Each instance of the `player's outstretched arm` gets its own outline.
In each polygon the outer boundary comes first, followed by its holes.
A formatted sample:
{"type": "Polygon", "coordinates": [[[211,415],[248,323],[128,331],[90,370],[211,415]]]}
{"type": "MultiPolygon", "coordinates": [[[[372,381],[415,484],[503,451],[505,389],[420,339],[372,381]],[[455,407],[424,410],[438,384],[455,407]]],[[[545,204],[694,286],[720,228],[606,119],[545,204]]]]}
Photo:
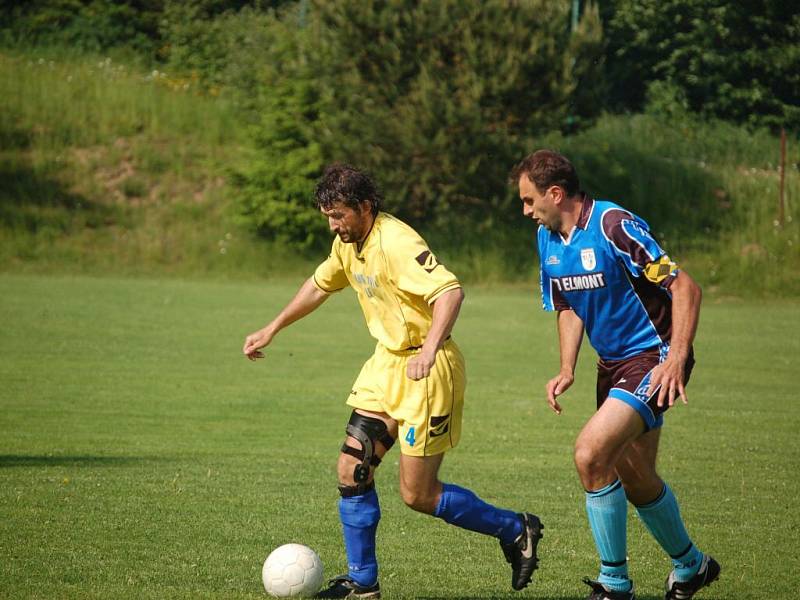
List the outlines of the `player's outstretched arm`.
{"type": "Polygon", "coordinates": [[[684,404],[688,403],[684,385],[684,367],[697,330],[702,294],[700,286],[684,271],[679,271],[669,289],[672,296],[672,333],[669,352],[665,361],[654,369],[651,379],[651,387],[661,386],[657,402],[658,406],[663,406],[666,402],[670,407],[674,404],[676,397],[680,397],[684,404]]]}
{"type": "Polygon", "coordinates": [[[557,325],[559,337],[561,367],[559,373],[546,384],[546,395],[548,403],[553,411],[561,415],[562,409],[556,398],[567,390],[574,381],[574,372],[583,336],[584,328],[582,320],[573,310],[560,310],[557,316],[557,325]]]}
{"type": "Polygon", "coordinates": [[[264,356],[260,350],[268,345],[280,330],[311,313],[323,303],[329,295],[317,288],[313,281],[310,277],[300,288],[296,295],[272,321],[263,328],[247,336],[244,343],[243,352],[250,360],[255,360],[264,356]]]}
{"type": "Polygon", "coordinates": [[[432,321],[430,330],[419,353],[410,360],[407,365],[407,376],[414,381],[427,377],[435,361],[436,354],[446,339],[450,334],[457,318],[464,298],[464,294],[462,288],[455,288],[444,293],[436,299],[433,305],[432,321]]]}

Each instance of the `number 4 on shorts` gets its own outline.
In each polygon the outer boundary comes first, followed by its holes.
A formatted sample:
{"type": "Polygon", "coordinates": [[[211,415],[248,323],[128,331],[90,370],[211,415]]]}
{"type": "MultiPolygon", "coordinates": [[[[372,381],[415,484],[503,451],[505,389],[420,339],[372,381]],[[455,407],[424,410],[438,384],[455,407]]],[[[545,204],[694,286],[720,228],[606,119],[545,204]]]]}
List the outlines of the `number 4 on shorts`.
{"type": "Polygon", "coordinates": [[[412,448],[415,442],[415,426],[411,426],[408,431],[404,439],[412,448]]]}

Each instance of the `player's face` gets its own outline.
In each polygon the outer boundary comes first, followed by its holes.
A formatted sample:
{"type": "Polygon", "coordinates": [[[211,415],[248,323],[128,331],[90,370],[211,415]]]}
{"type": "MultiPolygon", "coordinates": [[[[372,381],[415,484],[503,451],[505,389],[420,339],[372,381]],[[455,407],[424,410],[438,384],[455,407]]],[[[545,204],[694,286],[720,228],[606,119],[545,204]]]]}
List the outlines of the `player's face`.
{"type": "Polygon", "coordinates": [[[561,217],[560,212],[554,201],[553,194],[555,186],[552,186],[543,193],[538,190],[534,184],[524,173],[520,178],[519,183],[519,192],[523,205],[523,215],[534,220],[539,224],[544,226],[551,231],[556,231],[560,229],[561,223],[561,217]]]}
{"type": "Polygon", "coordinates": [[[344,243],[354,243],[362,241],[366,236],[372,223],[372,217],[370,203],[362,203],[358,209],[354,209],[341,203],[335,203],[331,208],[320,208],[321,212],[327,217],[331,232],[337,234],[344,243]]]}

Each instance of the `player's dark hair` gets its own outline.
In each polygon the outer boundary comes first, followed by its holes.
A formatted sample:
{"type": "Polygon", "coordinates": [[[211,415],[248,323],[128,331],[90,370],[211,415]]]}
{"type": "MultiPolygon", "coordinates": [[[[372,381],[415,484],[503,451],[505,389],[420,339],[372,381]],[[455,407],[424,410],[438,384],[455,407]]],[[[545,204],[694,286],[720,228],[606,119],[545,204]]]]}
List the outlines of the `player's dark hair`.
{"type": "Polygon", "coordinates": [[[546,149],[541,149],[529,155],[513,168],[510,175],[510,182],[516,185],[524,174],[536,187],[539,192],[543,193],[550,187],[554,185],[561,186],[569,197],[579,193],[580,184],[575,168],[567,158],[557,152],[546,149]]]}
{"type": "Polygon", "coordinates": [[[368,175],[352,166],[341,163],[333,163],[326,168],[315,189],[316,207],[328,209],[337,203],[341,203],[356,210],[365,202],[370,204],[372,214],[377,215],[383,199],[376,185],[368,175]]]}

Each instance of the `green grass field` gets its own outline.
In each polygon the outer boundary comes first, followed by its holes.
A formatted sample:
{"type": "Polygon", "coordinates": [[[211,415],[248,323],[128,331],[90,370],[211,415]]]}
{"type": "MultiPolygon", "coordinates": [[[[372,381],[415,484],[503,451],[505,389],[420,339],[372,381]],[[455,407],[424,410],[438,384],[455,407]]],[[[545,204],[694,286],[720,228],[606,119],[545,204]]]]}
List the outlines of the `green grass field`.
{"type": "MultiPolygon", "coordinates": [[[[281,334],[263,362],[252,364],[240,355],[243,337],[272,317],[300,282],[250,284],[25,276],[0,274],[0,556],[0,598],[263,598],[259,569],[267,553],[278,544],[297,540],[317,549],[330,577],[346,569],[336,507],[335,459],[348,413],[343,401],[372,344],[350,291],[341,293],[313,315],[281,334]]],[[[571,447],[578,430],[593,410],[593,353],[585,344],[577,383],[565,398],[563,416],[551,415],[542,397],[543,385],[558,366],[553,317],[543,314],[532,288],[470,289],[454,334],[466,355],[470,380],[462,442],[446,459],[442,479],[469,486],[491,503],[538,513],[547,525],[535,584],[519,594],[510,592],[508,569],[494,540],[456,529],[405,508],[398,497],[396,449],[377,476],[383,512],[379,535],[382,586],[386,598],[538,598],[576,600],[587,594],[579,578],[596,574],[596,559],[584,514],[582,490],[572,467],[571,447]]],[[[698,598],[797,598],[799,518],[797,513],[800,412],[795,384],[800,343],[800,303],[709,303],[704,309],[696,345],[698,364],[689,389],[690,405],[677,407],[667,418],[659,467],[677,494],[693,538],[723,564],[722,579],[698,598]]],[[[640,600],[658,600],[670,563],[631,512],[628,551],[640,600]]]]}

